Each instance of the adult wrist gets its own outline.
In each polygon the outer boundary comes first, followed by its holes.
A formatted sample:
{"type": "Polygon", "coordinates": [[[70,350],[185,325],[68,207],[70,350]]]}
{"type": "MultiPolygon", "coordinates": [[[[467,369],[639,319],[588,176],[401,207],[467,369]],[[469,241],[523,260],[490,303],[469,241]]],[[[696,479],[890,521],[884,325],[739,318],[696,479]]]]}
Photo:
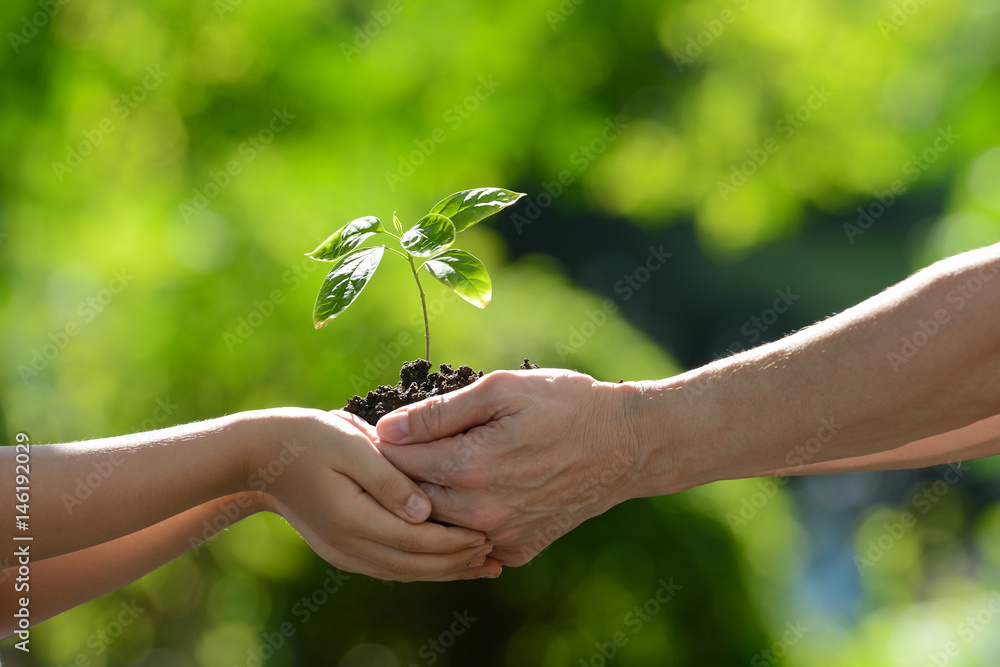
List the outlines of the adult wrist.
{"type": "Polygon", "coordinates": [[[629,382],[613,384],[603,383],[598,384],[608,410],[596,414],[609,414],[613,417],[608,420],[611,425],[607,436],[609,449],[613,451],[609,464],[611,473],[618,481],[616,504],[630,499],[660,494],[652,489],[656,475],[651,469],[657,459],[657,442],[653,436],[654,430],[648,422],[651,415],[647,408],[648,396],[644,395],[644,383],[629,382]]]}
{"type": "Polygon", "coordinates": [[[648,497],[666,495],[714,481],[713,445],[721,437],[712,414],[712,399],[707,390],[712,372],[701,368],[662,381],[644,381],[625,383],[629,417],[637,444],[638,462],[637,474],[632,487],[632,497],[648,497]]]}

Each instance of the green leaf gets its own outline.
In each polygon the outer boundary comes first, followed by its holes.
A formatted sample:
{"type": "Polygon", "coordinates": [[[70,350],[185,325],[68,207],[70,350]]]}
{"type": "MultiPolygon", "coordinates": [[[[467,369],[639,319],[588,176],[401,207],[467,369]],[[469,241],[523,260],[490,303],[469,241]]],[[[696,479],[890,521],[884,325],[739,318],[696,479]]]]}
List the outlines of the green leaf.
{"type": "Polygon", "coordinates": [[[393,214],[393,224],[398,233],[398,234],[402,235],[403,231],[401,224],[395,212],[393,214]]]}
{"type": "Polygon", "coordinates": [[[491,280],[482,262],[468,252],[457,249],[451,249],[434,256],[425,262],[424,266],[431,275],[458,294],[462,298],[478,308],[485,308],[490,302],[492,295],[491,280]]]}
{"type": "Polygon", "coordinates": [[[344,257],[333,266],[320,289],[314,309],[314,324],[317,329],[321,328],[351,305],[368,283],[378,267],[385,250],[385,245],[357,250],[344,257]]]}
{"type": "Polygon", "coordinates": [[[401,237],[401,246],[413,255],[420,257],[426,257],[446,248],[454,242],[456,235],[456,228],[448,217],[436,213],[432,213],[423,217],[401,237]]]}
{"type": "Polygon", "coordinates": [[[451,195],[440,201],[431,209],[431,213],[438,213],[451,219],[457,232],[461,231],[513,204],[519,199],[526,195],[499,188],[491,188],[487,187],[462,191],[451,195]]]}
{"type": "Polygon", "coordinates": [[[334,261],[345,255],[359,246],[362,242],[382,229],[379,219],[373,216],[367,216],[355,220],[349,223],[332,235],[311,253],[306,254],[317,261],[334,261]]]}

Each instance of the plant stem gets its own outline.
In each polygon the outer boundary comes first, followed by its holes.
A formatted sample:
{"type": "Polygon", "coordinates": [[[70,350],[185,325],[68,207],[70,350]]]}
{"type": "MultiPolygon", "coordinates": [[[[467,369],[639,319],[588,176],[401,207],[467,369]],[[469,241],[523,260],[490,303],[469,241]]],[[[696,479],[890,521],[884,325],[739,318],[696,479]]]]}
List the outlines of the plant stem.
{"type": "Polygon", "coordinates": [[[416,266],[411,255],[407,254],[407,260],[411,268],[412,274],[417,284],[420,296],[424,322],[425,332],[425,359],[430,363],[430,339],[429,324],[426,303],[426,298],[420,282],[416,266]]]}
{"type": "Polygon", "coordinates": [[[409,259],[410,256],[393,248],[388,246],[384,246],[386,250],[387,250],[396,254],[405,259],[409,259]]]}

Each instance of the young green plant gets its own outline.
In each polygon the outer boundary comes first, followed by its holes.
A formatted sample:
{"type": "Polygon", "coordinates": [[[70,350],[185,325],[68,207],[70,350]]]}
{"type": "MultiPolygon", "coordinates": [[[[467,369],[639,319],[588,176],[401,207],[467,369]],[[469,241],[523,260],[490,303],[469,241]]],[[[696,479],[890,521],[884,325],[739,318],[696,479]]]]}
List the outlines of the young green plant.
{"type": "Polygon", "coordinates": [[[324,327],[352,304],[372,278],[387,250],[407,261],[419,293],[424,320],[426,360],[430,361],[430,335],[425,293],[420,280],[419,269],[423,269],[466,301],[479,308],[486,308],[492,297],[491,280],[482,262],[466,251],[451,247],[458,233],[513,204],[524,195],[500,188],[478,188],[455,193],[437,203],[431,210],[404,233],[397,216],[393,214],[393,231],[384,227],[379,219],[373,216],[358,218],[337,231],[307,256],[318,261],[334,263],[320,289],[314,308],[313,318],[316,329],[324,327]],[[400,249],[383,245],[360,247],[363,242],[377,234],[396,238],[400,249]]]}

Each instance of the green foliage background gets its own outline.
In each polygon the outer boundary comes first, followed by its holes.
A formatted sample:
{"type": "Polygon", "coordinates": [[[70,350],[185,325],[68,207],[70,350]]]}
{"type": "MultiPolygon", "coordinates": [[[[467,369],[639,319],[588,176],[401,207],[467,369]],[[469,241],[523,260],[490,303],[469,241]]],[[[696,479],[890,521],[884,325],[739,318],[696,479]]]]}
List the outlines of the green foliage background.
{"type": "MultiPolygon", "coordinates": [[[[525,355],[541,365],[574,367],[604,380],[666,377],[730,351],[781,335],[849,306],[939,257],[998,240],[1000,229],[999,10],[996,2],[769,0],[460,3],[331,1],[8,0],[0,12],[0,347],[3,356],[0,415],[8,439],[23,429],[38,443],[87,439],[281,404],[334,408],[421,353],[419,310],[404,264],[390,259],[349,314],[318,333],[309,318],[323,268],[302,256],[334,230],[359,215],[400,216],[407,226],[446,193],[490,184],[529,193],[526,201],[464,234],[463,245],[492,268],[495,301],[482,313],[430,285],[435,359],[491,369],[516,367],[525,355]],[[754,324],[786,287],[798,300],[762,330],[754,324]],[[90,304],[121,270],[132,278],[108,303],[90,304]],[[638,270],[660,245],[673,256],[651,276],[638,270]],[[80,328],[50,360],[42,356],[71,322],[80,328]],[[603,325],[594,324],[606,298],[618,308],[603,325]]],[[[770,487],[753,480],[721,483],[672,497],[631,502],[585,524],[526,566],[489,583],[388,585],[353,576],[306,620],[294,609],[328,577],[328,569],[278,517],[256,516],[143,580],[37,627],[28,661],[0,643],[4,665],[248,665],[268,635],[290,621],[295,629],[266,665],[602,665],[600,647],[621,631],[628,640],[609,665],[916,665],[956,641],[952,665],[994,665],[1000,642],[992,614],[969,639],[962,624],[985,608],[1000,582],[1000,531],[995,464],[976,463],[881,557],[861,574],[853,563],[942,471],[839,477],[770,487]],[[442,656],[426,648],[465,610],[478,620],[442,656]],[[109,645],[96,637],[133,598],[146,610],[109,645]],[[635,614],[671,577],[682,590],[637,627],[635,614]],[[789,622],[810,629],[792,644],[783,644],[789,622]],[[730,519],[767,494],[745,526],[730,519]]]]}

